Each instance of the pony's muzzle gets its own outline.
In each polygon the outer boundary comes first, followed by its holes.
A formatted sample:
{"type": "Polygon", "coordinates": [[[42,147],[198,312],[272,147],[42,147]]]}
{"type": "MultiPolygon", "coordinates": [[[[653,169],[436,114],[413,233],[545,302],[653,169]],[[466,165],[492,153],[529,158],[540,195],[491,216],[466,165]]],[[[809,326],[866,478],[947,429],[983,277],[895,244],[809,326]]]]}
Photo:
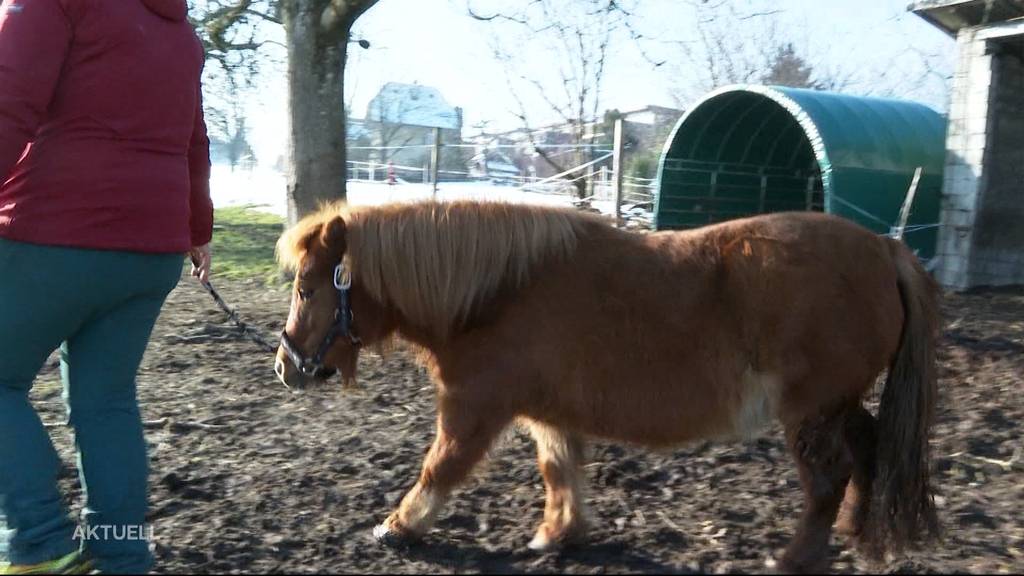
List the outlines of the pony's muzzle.
{"type": "Polygon", "coordinates": [[[338,372],[335,368],[324,366],[317,367],[309,366],[305,366],[301,369],[294,366],[292,362],[279,355],[275,360],[274,367],[274,371],[280,381],[286,386],[292,388],[302,388],[306,385],[315,381],[322,382],[327,380],[338,372]]]}

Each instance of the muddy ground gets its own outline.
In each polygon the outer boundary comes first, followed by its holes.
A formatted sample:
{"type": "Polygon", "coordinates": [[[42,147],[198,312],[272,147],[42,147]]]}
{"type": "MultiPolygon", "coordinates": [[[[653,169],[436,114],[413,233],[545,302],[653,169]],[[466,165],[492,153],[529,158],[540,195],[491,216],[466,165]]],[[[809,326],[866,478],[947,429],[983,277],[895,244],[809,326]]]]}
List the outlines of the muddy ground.
{"type": "MultiPolygon", "coordinates": [[[[460,572],[680,573],[701,572],[771,572],[772,561],[793,531],[801,503],[797,478],[777,430],[752,443],[701,444],[662,454],[604,442],[591,446],[587,472],[595,530],[588,546],[540,556],[524,549],[542,513],[543,490],[531,442],[524,433],[511,429],[456,497],[423,544],[403,552],[377,547],[369,534],[416,478],[422,456],[433,436],[434,396],[428,377],[400,350],[383,359],[368,353],[361,364],[361,389],[344,395],[334,387],[294,394],[276,382],[270,357],[236,333],[193,279],[184,278],[164,309],[141,369],[139,387],[151,455],[151,522],[154,528],[158,572],[375,572],[379,573],[460,572]]],[[[944,306],[950,330],[940,349],[942,404],[934,442],[938,503],[946,531],[946,542],[880,568],[886,572],[1024,572],[1024,472],[1021,434],[1024,418],[1024,290],[947,296],[944,306]]],[[[51,362],[32,394],[67,464],[61,481],[73,510],[80,506],[70,433],[60,425],[63,415],[55,362],[51,362]]],[[[287,312],[287,292],[268,290],[256,282],[217,281],[224,297],[269,335],[279,332],[287,312]]],[[[834,538],[835,572],[865,572],[871,567],[834,538]]]]}

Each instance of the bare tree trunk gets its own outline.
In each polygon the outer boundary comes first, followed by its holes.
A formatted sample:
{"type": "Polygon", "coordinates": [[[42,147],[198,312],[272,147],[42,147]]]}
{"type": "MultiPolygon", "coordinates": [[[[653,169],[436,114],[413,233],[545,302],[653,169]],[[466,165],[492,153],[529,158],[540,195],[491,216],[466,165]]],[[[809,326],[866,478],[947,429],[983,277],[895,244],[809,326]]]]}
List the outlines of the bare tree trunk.
{"type": "Polygon", "coordinates": [[[302,217],[316,210],[321,202],[346,198],[345,114],[343,76],[348,40],[347,27],[344,34],[325,33],[321,28],[321,16],[327,3],[322,0],[290,0],[284,12],[284,25],[287,37],[290,121],[289,168],[287,195],[289,225],[293,225],[302,217]]]}
{"type": "MultiPolygon", "coordinates": [[[[231,79],[232,70],[242,67],[228,56],[232,53],[252,54],[265,43],[255,40],[255,27],[264,22],[283,25],[287,39],[290,124],[289,147],[289,170],[287,190],[288,218],[290,225],[317,208],[322,201],[346,198],[346,108],[344,94],[344,73],[348,43],[353,22],[380,0],[209,0],[199,17],[192,21],[203,41],[207,56],[219,62],[231,79]],[[247,28],[240,42],[235,39],[239,25],[247,28]]],[[[360,45],[368,49],[369,43],[361,40],[360,45]]]]}

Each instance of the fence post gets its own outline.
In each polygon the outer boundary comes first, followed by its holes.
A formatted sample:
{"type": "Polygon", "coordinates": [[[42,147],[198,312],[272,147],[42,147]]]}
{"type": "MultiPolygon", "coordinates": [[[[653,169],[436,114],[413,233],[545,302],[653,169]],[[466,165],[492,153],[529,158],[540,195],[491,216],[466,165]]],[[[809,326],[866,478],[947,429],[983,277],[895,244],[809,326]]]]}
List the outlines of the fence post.
{"type": "Polygon", "coordinates": [[[441,138],[441,129],[436,127],[434,129],[434,143],[432,153],[432,163],[431,176],[433,184],[433,196],[436,200],[438,185],[438,179],[440,158],[441,138]]]}
{"type": "Polygon", "coordinates": [[[914,200],[922,173],[922,167],[917,167],[914,174],[910,187],[901,208],[898,226],[895,231],[894,238],[898,240],[902,239],[910,213],[910,210],[914,200]]]}
{"type": "Polygon", "coordinates": [[[623,120],[621,117],[615,120],[614,131],[613,164],[612,168],[614,179],[613,183],[614,197],[614,210],[616,226],[621,228],[623,224],[621,209],[623,186],[623,120]]]}

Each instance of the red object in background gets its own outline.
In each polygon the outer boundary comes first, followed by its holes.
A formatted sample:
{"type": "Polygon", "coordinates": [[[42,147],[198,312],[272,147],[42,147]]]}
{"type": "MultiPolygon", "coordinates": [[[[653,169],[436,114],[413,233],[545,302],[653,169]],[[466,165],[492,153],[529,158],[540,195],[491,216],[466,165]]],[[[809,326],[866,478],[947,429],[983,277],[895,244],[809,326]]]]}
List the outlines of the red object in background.
{"type": "Polygon", "coordinates": [[[38,244],[160,253],[183,252],[209,242],[212,232],[213,209],[209,194],[209,144],[202,114],[200,79],[204,58],[201,45],[185,17],[185,0],[3,0],[0,6],[0,237],[38,244]]]}
{"type": "Polygon", "coordinates": [[[396,175],[394,166],[393,162],[389,161],[387,167],[387,182],[390,186],[396,184],[396,175]]]}

